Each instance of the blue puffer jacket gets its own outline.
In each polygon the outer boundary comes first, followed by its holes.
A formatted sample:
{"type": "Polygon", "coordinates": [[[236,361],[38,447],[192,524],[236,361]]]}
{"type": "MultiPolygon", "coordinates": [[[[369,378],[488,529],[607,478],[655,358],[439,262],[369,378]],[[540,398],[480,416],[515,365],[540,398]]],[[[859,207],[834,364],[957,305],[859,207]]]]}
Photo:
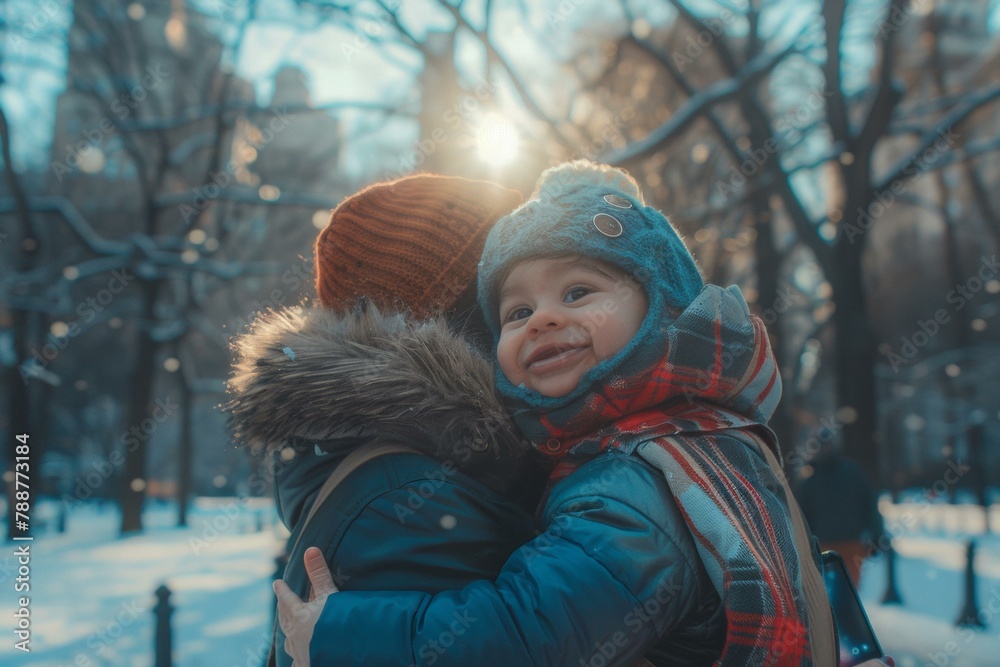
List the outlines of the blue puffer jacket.
{"type": "MultiPolygon", "coordinates": [[[[348,476],[325,501],[290,557],[285,582],[303,598],[310,586],[301,563],[307,546],[320,546],[339,586],[345,590],[418,590],[432,592],[455,589],[479,579],[495,577],[512,551],[535,536],[532,514],[546,473],[525,468],[525,450],[494,390],[491,365],[439,322],[418,326],[371,309],[341,316],[325,310],[296,309],[266,314],[257,320],[252,331],[234,341],[238,358],[230,384],[232,424],[239,440],[272,456],[278,512],[291,533],[289,545],[295,544],[319,489],[339,462],[358,446],[371,441],[396,441],[417,450],[418,454],[390,454],[368,462],[348,476]]],[[[292,663],[282,649],[285,635],[276,629],[277,665],[292,663]]]]}
{"type": "Polygon", "coordinates": [[[495,581],[477,581],[460,590],[437,593],[340,592],[329,597],[310,645],[311,663],[317,667],[348,665],[466,665],[488,666],[567,665],[630,665],[642,656],[659,665],[709,665],[719,656],[725,635],[725,617],[719,599],[699,559],[693,539],[671,497],[662,474],[634,456],[613,450],[595,458],[552,488],[539,517],[545,532],[512,554],[495,581]]]}
{"type": "MultiPolygon", "coordinates": [[[[428,456],[417,454],[394,454],[382,456],[361,466],[338,486],[306,528],[307,533],[288,560],[300,564],[307,546],[321,546],[333,568],[338,585],[346,590],[381,590],[416,589],[433,592],[455,588],[480,578],[495,576],[513,550],[534,537],[533,522],[525,509],[488,486],[428,456]]],[[[301,531],[303,519],[326,475],[301,485],[298,470],[313,468],[326,473],[350,451],[345,445],[358,444],[350,438],[311,443],[299,465],[282,467],[276,482],[278,502],[291,519],[289,545],[294,545],[301,531]],[[322,451],[330,460],[329,468],[320,464],[313,450],[322,451]],[[326,453],[330,447],[336,447],[339,453],[326,453]],[[299,490],[312,489],[308,496],[299,490]]],[[[285,581],[303,597],[309,590],[303,567],[292,568],[297,578],[285,581]]]]}

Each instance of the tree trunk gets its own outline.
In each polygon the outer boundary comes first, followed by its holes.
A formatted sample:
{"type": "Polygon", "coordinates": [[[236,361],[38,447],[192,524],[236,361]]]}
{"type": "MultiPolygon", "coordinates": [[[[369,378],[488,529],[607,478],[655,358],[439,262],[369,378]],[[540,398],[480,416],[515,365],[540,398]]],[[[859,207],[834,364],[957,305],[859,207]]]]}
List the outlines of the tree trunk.
{"type": "MultiPolygon", "coordinates": [[[[23,310],[15,308],[12,313],[11,324],[13,328],[15,357],[16,363],[5,371],[5,383],[9,391],[7,428],[4,438],[8,471],[16,471],[16,447],[19,443],[14,437],[23,434],[32,435],[29,411],[30,405],[28,377],[21,377],[18,366],[27,360],[27,346],[28,314],[23,310]]],[[[6,482],[5,487],[7,502],[7,541],[16,536],[25,536],[31,533],[16,529],[16,479],[6,482]]],[[[39,458],[34,453],[35,446],[41,444],[40,440],[29,438],[27,443],[30,449],[28,475],[37,478],[39,458]]]]}
{"type": "MultiPolygon", "coordinates": [[[[38,479],[41,438],[32,438],[30,389],[28,377],[22,374],[22,365],[28,361],[30,313],[12,304],[10,325],[13,337],[14,363],[4,372],[6,385],[9,391],[7,428],[4,439],[8,471],[16,472],[16,446],[20,443],[14,438],[19,435],[28,435],[29,455],[28,478],[38,479]]],[[[18,218],[22,226],[19,271],[25,273],[35,267],[39,251],[39,243],[32,228],[31,213],[26,195],[12,166],[9,126],[4,111],[0,107],[0,148],[5,168],[5,179],[16,203],[18,218]]],[[[7,539],[28,534],[22,530],[16,530],[16,478],[5,483],[7,500],[7,539]]]]}
{"type": "MultiPolygon", "coordinates": [[[[775,244],[773,229],[773,214],[770,209],[767,192],[763,191],[754,197],[752,202],[756,234],[755,245],[758,300],[760,315],[766,324],[771,339],[772,349],[780,372],[789,367],[781,335],[783,327],[783,315],[789,304],[785,304],[780,289],[781,255],[775,244]]],[[[782,451],[786,453],[794,449],[791,408],[792,404],[789,390],[786,386],[783,390],[783,397],[769,423],[776,435],[782,451]]]]}
{"type": "Polygon", "coordinates": [[[145,497],[147,448],[149,438],[155,430],[156,421],[151,418],[152,410],[151,399],[155,372],[157,344],[151,337],[150,328],[155,321],[154,310],[159,285],[154,281],[144,281],[141,286],[143,293],[143,307],[138,324],[138,342],[133,374],[130,383],[129,404],[125,423],[127,431],[123,437],[126,444],[124,470],[120,492],[120,502],[122,510],[121,532],[124,534],[142,530],[141,514],[145,497]]]}
{"type": "MultiPolygon", "coordinates": [[[[836,350],[837,423],[843,425],[842,438],[845,454],[859,462],[871,479],[878,480],[878,486],[882,486],[875,433],[877,424],[877,397],[875,371],[878,352],[878,343],[866,308],[861,261],[863,243],[855,237],[853,244],[847,235],[841,235],[835,247],[836,274],[831,281],[836,308],[834,315],[836,350]]],[[[845,207],[846,212],[867,210],[855,202],[849,202],[845,207]]]]}
{"type": "MultiPolygon", "coordinates": [[[[193,409],[193,400],[194,394],[183,374],[190,371],[182,368],[181,387],[181,416],[182,420],[178,461],[178,485],[177,490],[178,512],[178,527],[187,527],[187,519],[188,505],[191,494],[192,467],[193,409]]],[[[188,362],[184,358],[181,363],[188,362]]]]}

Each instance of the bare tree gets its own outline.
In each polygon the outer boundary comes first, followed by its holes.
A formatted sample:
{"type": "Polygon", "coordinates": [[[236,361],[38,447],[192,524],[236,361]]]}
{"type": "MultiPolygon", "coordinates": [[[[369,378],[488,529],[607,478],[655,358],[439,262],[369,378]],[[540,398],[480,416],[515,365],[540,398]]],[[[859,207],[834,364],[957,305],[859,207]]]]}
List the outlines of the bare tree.
{"type": "MultiPolygon", "coordinates": [[[[106,444],[105,459],[121,469],[122,532],[138,531],[146,488],[148,444],[172,399],[154,395],[157,386],[169,387],[179,359],[185,360],[183,395],[221,388],[221,382],[198,378],[194,368],[209,368],[222,378],[228,363],[224,314],[214,307],[220,292],[230,292],[235,281],[261,283],[245,292],[251,296],[277,281],[287,267],[277,258],[307,249],[314,211],[334,206],[337,194],[329,191],[319,196],[263,183],[254,163],[260,156],[273,156],[297,113],[315,114],[315,109],[259,107],[249,84],[235,75],[225,56],[234,63],[247,24],[254,19],[254,3],[235,8],[236,37],[227,47],[206,28],[207,18],[180,5],[169,7],[106,0],[75,5],[68,38],[71,53],[65,93],[59,98],[48,195],[26,196],[23,210],[54,218],[52,254],[4,278],[5,294],[15,286],[24,291],[24,310],[56,317],[64,341],[100,324],[114,323],[109,335],[120,339],[119,358],[104,365],[110,369],[127,369],[125,424],[120,439],[106,444]],[[246,242],[244,219],[267,219],[266,211],[296,210],[304,221],[293,234],[278,227],[252,244],[246,242]],[[93,287],[105,284],[114,270],[130,289],[126,295],[89,309],[93,287]]],[[[181,522],[191,489],[191,408],[186,401],[179,406],[183,421],[180,470],[181,522]]],[[[17,365],[31,380],[53,370],[31,364],[28,352],[21,349],[17,365]]],[[[58,365],[67,368],[85,352],[68,347],[58,365]]],[[[296,171],[284,164],[284,174],[294,183],[296,171]]],[[[326,166],[333,173],[337,161],[334,153],[326,166]]],[[[217,439],[221,450],[226,437],[220,428],[217,439]]],[[[235,312],[246,312],[247,304],[240,303],[235,312]]],[[[95,372],[101,365],[87,360],[95,372]]]]}
{"type": "MultiPolygon", "coordinates": [[[[219,22],[234,27],[226,44],[211,35],[208,18],[188,9],[103,0],[75,7],[67,92],[59,101],[63,123],[56,128],[49,195],[3,202],[4,211],[53,219],[62,236],[38,259],[4,280],[25,290],[24,312],[60,321],[115,269],[135,276],[130,289],[90,325],[125,321],[113,334],[129,362],[125,433],[149,421],[157,386],[173,386],[180,377],[190,398],[225,374],[227,335],[261,309],[294,301],[308,282],[309,241],[330,207],[355,186],[334,174],[340,152],[361,152],[369,180],[428,170],[499,180],[527,192],[541,169],[563,159],[588,157],[625,166],[639,179],[647,196],[683,230],[708,280],[738,283],[770,328],[788,396],[773,424],[787,447],[803,394],[815,390],[816,360],[836,355],[826,366],[836,377],[835,414],[849,452],[875,471],[876,367],[888,317],[910,317],[872,300],[875,276],[866,266],[892,213],[874,214],[920,201],[929,181],[942,193],[922,208],[937,217],[956,199],[979,213],[995,243],[996,178],[988,159],[998,142],[960,131],[972,118],[994,113],[998,87],[986,77],[944,81],[926,100],[914,95],[918,84],[901,61],[900,34],[947,35],[959,28],[921,16],[900,0],[830,0],[815,8],[784,0],[736,4],[683,2],[561,3],[555,8],[523,3],[438,2],[432,31],[392,3],[298,0],[295,15],[258,14],[255,3],[235,3],[220,10],[219,22]],[[250,86],[231,71],[248,24],[285,21],[304,32],[335,24],[350,34],[339,46],[346,65],[374,57],[411,83],[385,92],[377,102],[341,98],[313,106],[302,71],[285,68],[271,105],[257,105],[250,86]],[[502,131],[520,133],[521,158],[504,167],[481,160],[476,150],[495,119],[507,119],[502,131]],[[875,36],[875,67],[861,75],[842,61],[875,36]],[[344,110],[357,110],[349,136],[332,117],[344,110]],[[951,147],[927,157],[950,129],[960,135],[951,147]],[[963,173],[959,185],[934,173],[963,173]]],[[[123,531],[138,529],[146,476],[148,436],[129,441],[123,476],[123,531]]],[[[181,503],[193,492],[190,457],[196,426],[185,406],[179,447],[181,503]]],[[[933,42],[905,40],[930,53],[933,42]]],[[[956,232],[969,224],[951,215],[956,232]]],[[[929,243],[917,234],[914,248],[929,243]]]]}
{"type": "MultiPolygon", "coordinates": [[[[908,99],[896,58],[898,34],[955,30],[913,14],[915,7],[901,0],[858,2],[831,0],[807,9],[790,2],[697,4],[676,0],[640,5],[623,0],[618,7],[567,3],[543,10],[520,4],[522,34],[512,38],[495,2],[476,7],[439,0],[440,9],[454,20],[448,43],[464,39],[479,43],[489,75],[505,80],[511,108],[539,166],[581,154],[628,167],[649,187],[651,198],[695,237],[695,248],[709,277],[741,281],[760,312],[766,313],[786,379],[792,378],[803,343],[818,332],[784,325],[791,259],[814,262],[823,280],[814,281],[794,309],[810,308],[819,321],[832,324],[837,398],[834,410],[849,454],[862,462],[870,473],[877,473],[875,368],[880,359],[878,334],[872,322],[864,260],[878,211],[892,204],[910,181],[952,165],[974,173],[975,201],[982,211],[993,211],[985,174],[975,160],[998,146],[990,141],[925,159],[927,150],[981,109],[994,108],[1000,89],[995,83],[971,80],[941,96],[933,112],[917,116],[900,103],[908,99]],[[870,42],[874,36],[876,61],[868,76],[845,76],[842,54],[870,42]],[[527,69],[517,59],[518,40],[552,57],[527,69]],[[591,149],[616,113],[627,106],[633,111],[598,151],[591,149]],[[891,165],[878,162],[888,152],[898,153],[891,165]],[[749,273],[739,268],[747,255],[753,260],[749,273]],[[776,28],[763,34],[764,14],[776,28]],[[648,21],[646,13],[672,18],[648,21]],[[785,84],[784,100],[774,87],[785,84]],[[809,260],[795,249],[807,247],[809,260]],[[789,21],[773,20],[784,11],[789,21]],[[830,306],[815,307],[817,297],[830,306]]],[[[437,87],[422,94],[444,109],[455,95],[441,79],[465,82],[447,48],[443,61],[389,3],[367,14],[360,5],[302,2],[363,33],[363,22],[375,21],[383,28],[373,47],[388,50],[409,46],[442,75],[416,82],[437,87]]],[[[523,188],[524,160],[516,172],[498,176],[523,188]]],[[[434,168],[453,168],[461,162],[453,156],[434,168]]],[[[789,433],[789,411],[778,430],[789,433]]]]}
{"type": "MultiPolygon", "coordinates": [[[[39,460],[40,447],[33,441],[21,443],[27,444],[34,455],[28,457],[28,467],[18,465],[15,443],[20,443],[19,438],[29,437],[34,433],[31,422],[31,404],[27,383],[22,381],[16,365],[12,364],[4,369],[5,383],[9,392],[6,436],[7,470],[14,472],[14,479],[5,479],[7,513],[7,539],[26,534],[28,527],[23,522],[18,528],[17,505],[18,480],[31,481],[30,471],[39,460]],[[17,472],[25,472],[25,477],[18,477],[17,472]]],[[[27,195],[14,170],[10,146],[10,133],[6,115],[0,107],[0,139],[6,184],[14,199],[17,217],[21,227],[19,237],[21,248],[18,270],[24,274],[35,269],[38,252],[38,242],[34,229],[34,217],[29,205],[27,195]]],[[[30,311],[11,298],[9,323],[13,334],[13,351],[16,359],[25,359],[28,355],[28,338],[30,311]]]]}

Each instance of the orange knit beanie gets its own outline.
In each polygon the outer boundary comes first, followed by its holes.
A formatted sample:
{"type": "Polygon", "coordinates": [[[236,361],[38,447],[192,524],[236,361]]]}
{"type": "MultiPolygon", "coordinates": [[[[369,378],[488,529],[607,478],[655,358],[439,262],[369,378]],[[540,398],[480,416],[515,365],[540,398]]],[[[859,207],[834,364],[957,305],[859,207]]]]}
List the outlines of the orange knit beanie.
{"type": "Polygon", "coordinates": [[[429,174],[421,174],[370,186],[348,197],[332,212],[329,223],[317,238],[315,246],[316,284],[319,300],[324,307],[339,310],[350,308],[359,297],[365,297],[381,309],[407,312],[420,319],[447,312],[453,307],[459,297],[476,279],[478,262],[487,236],[495,221],[518,206],[522,200],[521,194],[493,183],[429,174]]]}

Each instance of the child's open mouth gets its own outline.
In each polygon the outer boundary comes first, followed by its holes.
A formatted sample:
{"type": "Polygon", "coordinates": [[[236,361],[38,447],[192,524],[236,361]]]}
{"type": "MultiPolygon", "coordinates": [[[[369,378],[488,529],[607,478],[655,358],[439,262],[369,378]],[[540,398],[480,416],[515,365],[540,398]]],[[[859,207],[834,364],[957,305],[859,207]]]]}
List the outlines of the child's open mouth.
{"type": "Polygon", "coordinates": [[[551,345],[539,349],[532,353],[528,359],[526,369],[534,373],[542,373],[559,369],[568,364],[575,363],[577,356],[588,348],[584,346],[571,346],[551,345]]]}

